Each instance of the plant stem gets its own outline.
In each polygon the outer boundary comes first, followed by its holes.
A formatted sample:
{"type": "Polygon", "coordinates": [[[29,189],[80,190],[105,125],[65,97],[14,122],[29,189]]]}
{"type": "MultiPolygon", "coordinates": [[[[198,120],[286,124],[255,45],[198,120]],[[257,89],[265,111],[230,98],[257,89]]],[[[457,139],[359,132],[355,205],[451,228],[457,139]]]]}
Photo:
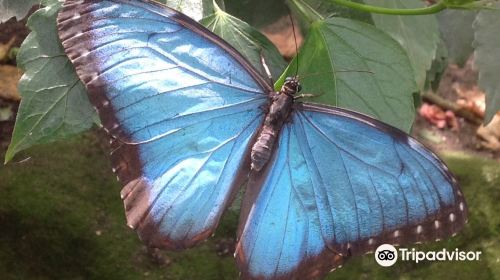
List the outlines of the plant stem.
{"type": "Polygon", "coordinates": [[[422,98],[426,101],[435,104],[440,107],[444,109],[453,111],[457,115],[462,117],[476,125],[481,125],[483,120],[476,115],[472,112],[464,108],[453,102],[451,102],[443,98],[438,95],[431,92],[427,92],[422,94],[422,98]]]}
{"type": "Polygon", "coordinates": [[[368,5],[355,2],[347,0],[328,0],[339,5],[344,6],[358,10],[371,13],[383,14],[394,15],[424,15],[437,13],[445,9],[446,9],[446,5],[441,1],[437,2],[437,3],[427,7],[422,8],[408,9],[401,9],[387,8],[368,5]]]}

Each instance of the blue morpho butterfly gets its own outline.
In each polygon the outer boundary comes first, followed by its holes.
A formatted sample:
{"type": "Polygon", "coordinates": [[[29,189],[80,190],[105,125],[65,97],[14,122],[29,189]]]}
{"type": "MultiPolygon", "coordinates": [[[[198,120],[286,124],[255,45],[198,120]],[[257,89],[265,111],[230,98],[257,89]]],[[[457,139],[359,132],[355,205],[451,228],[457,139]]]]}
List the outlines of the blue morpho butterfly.
{"type": "Polygon", "coordinates": [[[224,211],[230,204],[244,181],[249,180],[242,206],[235,257],[244,279],[317,279],[341,264],[348,257],[372,251],[382,243],[398,244],[446,238],[460,230],[466,221],[467,209],[458,184],[442,161],[416,141],[401,131],[361,114],[333,107],[296,102],[293,96],[300,90],[297,77],[288,78],[279,93],[234,48],[187,16],[153,2],[122,0],[66,0],[58,17],[59,34],[66,52],[88,90],[91,101],[98,110],[103,125],[112,137],[112,159],[114,170],[125,186],[122,191],[128,223],[148,245],[170,249],[182,249],[194,246],[212,235],[224,211]]]}

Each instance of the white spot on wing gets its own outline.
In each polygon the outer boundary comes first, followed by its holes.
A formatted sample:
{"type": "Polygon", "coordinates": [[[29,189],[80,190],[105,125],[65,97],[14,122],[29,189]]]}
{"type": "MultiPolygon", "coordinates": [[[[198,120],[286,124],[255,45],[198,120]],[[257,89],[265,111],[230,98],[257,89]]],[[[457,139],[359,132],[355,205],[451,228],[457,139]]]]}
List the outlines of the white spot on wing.
{"type": "Polygon", "coordinates": [[[423,227],[420,225],[418,225],[416,229],[416,233],[419,234],[421,234],[423,230],[423,227]]]}
{"type": "Polygon", "coordinates": [[[91,53],[87,50],[82,50],[80,56],[83,57],[87,56],[91,53]]]}
{"type": "Polygon", "coordinates": [[[442,168],[446,171],[450,171],[449,170],[445,164],[442,164],[442,168]]]}
{"type": "Polygon", "coordinates": [[[434,222],[434,226],[437,230],[440,226],[440,222],[437,220],[435,220],[434,222]]]}
{"type": "Polygon", "coordinates": [[[95,80],[99,77],[98,73],[95,72],[90,74],[90,80],[86,83],[90,83],[95,80]]]}

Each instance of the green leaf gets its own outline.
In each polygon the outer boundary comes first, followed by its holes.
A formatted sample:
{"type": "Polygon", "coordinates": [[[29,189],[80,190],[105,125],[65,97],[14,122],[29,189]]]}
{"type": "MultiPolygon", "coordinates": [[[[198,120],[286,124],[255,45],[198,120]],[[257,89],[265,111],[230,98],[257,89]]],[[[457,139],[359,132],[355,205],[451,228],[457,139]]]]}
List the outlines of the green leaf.
{"type": "Polygon", "coordinates": [[[72,65],[64,53],[57,35],[56,24],[56,17],[61,4],[56,0],[46,1],[47,7],[40,9],[29,18],[28,25],[33,31],[22,44],[17,60],[19,65],[25,72],[19,84],[22,99],[18,113],[12,139],[5,157],[7,163],[16,153],[37,144],[47,143],[59,139],[64,138],[88,129],[93,123],[97,115],[89,103],[85,88],[78,78],[72,65]]]}
{"type": "Polygon", "coordinates": [[[437,16],[441,33],[446,45],[450,62],[463,66],[473,51],[472,44],[474,37],[474,33],[472,28],[472,24],[477,14],[477,11],[463,10],[444,10],[437,16]]]}
{"type": "MultiPolygon", "coordinates": [[[[414,70],[416,83],[420,89],[424,88],[426,77],[426,72],[430,69],[432,62],[435,57],[438,44],[440,39],[437,21],[435,15],[415,16],[400,16],[376,14],[372,14],[372,16],[375,26],[387,32],[402,45],[407,52],[414,70]]],[[[423,2],[418,0],[363,0],[367,4],[389,8],[402,8],[407,9],[424,7],[423,2]]]]}
{"type": "Polygon", "coordinates": [[[434,91],[438,89],[441,78],[448,65],[448,52],[447,47],[443,39],[441,39],[437,50],[436,56],[432,63],[431,68],[427,71],[427,75],[425,89],[426,90],[430,89],[434,91]]]}
{"type": "Polygon", "coordinates": [[[203,16],[203,12],[204,4],[202,0],[154,0],[168,6],[187,15],[197,21],[199,21],[203,16]]]}
{"type": "Polygon", "coordinates": [[[29,11],[32,6],[39,3],[39,0],[0,0],[0,23],[1,23],[13,17],[15,17],[19,20],[25,17],[29,11]]]}
{"type": "MultiPolygon", "coordinates": [[[[486,98],[485,123],[488,123],[500,109],[500,38],[499,34],[500,26],[500,10],[481,10],[477,16],[473,26],[475,32],[473,45],[475,49],[475,63],[479,71],[479,85],[486,93],[486,98]]],[[[497,3],[495,7],[500,9],[500,3],[497,3]]]]}
{"type": "Polygon", "coordinates": [[[286,62],[272,43],[261,33],[246,23],[226,13],[217,7],[215,13],[201,20],[202,24],[234,47],[249,60],[252,65],[265,77],[267,76],[261,61],[261,54],[265,59],[271,73],[275,78],[281,75],[286,66],[286,62]]]}
{"type": "MultiPolygon", "coordinates": [[[[368,23],[373,23],[370,13],[365,12],[340,5],[336,5],[329,1],[321,0],[303,0],[309,7],[313,9],[318,13],[325,17],[342,17],[362,21],[368,23]]],[[[350,0],[353,2],[358,3],[362,3],[362,0],[350,0]]]]}
{"type": "Polygon", "coordinates": [[[406,53],[397,42],[384,32],[371,25],[357,21],[340,18],[332,18],[326,20],[313,23],[298,56],[292,62],[278,83],[283,81],[284,76],[292,76],[296,74],[297,60],[299,64],[299,74],[303,88],[303,93],[317,95],[311,98],[307,98],[308,101],[338,106],[365,113],[408,132],[415,117],[412,93],[418,91],[413,78],[413,72],[406,53]]]}

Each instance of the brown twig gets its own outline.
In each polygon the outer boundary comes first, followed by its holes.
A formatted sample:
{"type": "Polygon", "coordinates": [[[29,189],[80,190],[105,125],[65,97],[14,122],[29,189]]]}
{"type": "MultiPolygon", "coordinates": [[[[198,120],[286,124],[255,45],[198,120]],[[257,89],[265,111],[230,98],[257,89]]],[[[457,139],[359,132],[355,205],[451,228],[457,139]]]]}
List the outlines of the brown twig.
{"type": "Polygon", "coordinates": [[[471,122],[477,125],[482,125],[483,120],[470,111],[455,103],[447,100],[431,92],[427,92],[422,94],[422,98],[427,102],[435,104],[444,109],[452,111],[457,115],[462,117],[471,122]]]}

